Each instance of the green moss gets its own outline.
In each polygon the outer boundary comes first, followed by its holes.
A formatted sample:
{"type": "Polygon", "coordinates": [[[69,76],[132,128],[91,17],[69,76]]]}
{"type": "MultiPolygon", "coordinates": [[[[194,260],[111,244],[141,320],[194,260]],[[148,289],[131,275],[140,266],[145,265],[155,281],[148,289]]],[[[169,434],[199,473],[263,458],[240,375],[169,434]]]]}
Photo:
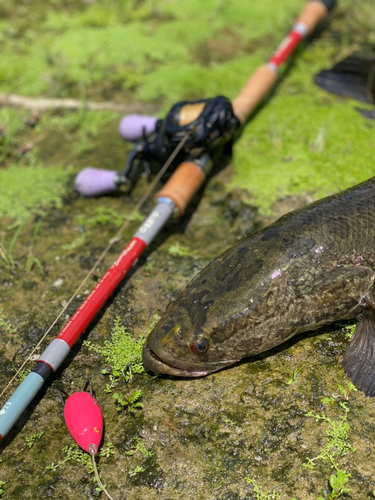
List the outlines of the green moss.
{"type": "Polygon", "coordinates": [[[117,227],[121,226],[125,220],[138,221],[143,221],[143,216],[138,213],[131,217],[126,214],[120,214],[114,210],[110,208],[103,206],[98,206],[95,210],[95,215],[89,218],[83,215],[77,216],[78,222],[81,226],[91,226],[93,227],[111,224],[115,225],[117,227]]]}
{"type": "Polygon", "coordinates": [[[275,97],[249,125],[236,145],[234,163],[235,174],[232,179],[230,187],[241,186],[250,190],[252,200],[258,204],[263,212],[269,212],[271,205],[280,198],[290,195],[303,195],[309,192],[316,199],[349,187],[373,176],[372,153],[375,142],[373,130],[362,116],[354,111],[355,102],[327,97],[322,90],[309,94],[307,92],[293,95],[282,94],[275,97]]]}
{"type": "Polygon", "coordinates": [[[6,169],[0,171],[0,217],[11,217],[18,220],[23,220],[29,217],[33,213],[43,214],[45,209],[52,206],[59,207],[62,205],[62,198],[67,192],[67,181],[71,174],[67,169],[60,166],[47,168],[40,164],[39,165],[26,167],[13,165],[6,169]]]}
{"type": "MultiPolygon", "coordinates": [[[[66,83],[76,89],[83,85],[90,86],[102,80],[116,80],[117,76],[131,67],[138,74],[137,86],[148,89],[141,92],[140,97],[152,99],[156,92],[151,92],[155,78],[155,64],[163,63],[164,69],[174,86],[178,85],[184,71],[174,72],[176,65],[185,70],[185,87],[189,85],[186,80],[190,69],[194,80],[198,83],[193,70],[195,55],[203,42],[220,37],[220,30],[229,25],[240,41],[238,51],[246,50],[247,43],[275,31],[284,31],[291,12],[299,8],[299,0],[289,0],[276,7],[270,0],[254,5],[248,5],[239,0],[235,0],[229,4],[212,0],[203,4],[197,1],[171,2],[113,2],[108,0],[100,4],[89,5],[72,15],[70,9],[60,9],[49,12],[40,22],[38,33],[21,25],[16,18],[13,36],[9,36],[9,26],[5,23],[0,23],[0,38],[3,42],[0,66],[0,89],[33,95],[47,93],[54,95],[66,94],[66,83]]],[[[201,85],[204,95],[213,88],[201,85]]],[[[243,67],[248,71],[251,64],[243,67]]]]}

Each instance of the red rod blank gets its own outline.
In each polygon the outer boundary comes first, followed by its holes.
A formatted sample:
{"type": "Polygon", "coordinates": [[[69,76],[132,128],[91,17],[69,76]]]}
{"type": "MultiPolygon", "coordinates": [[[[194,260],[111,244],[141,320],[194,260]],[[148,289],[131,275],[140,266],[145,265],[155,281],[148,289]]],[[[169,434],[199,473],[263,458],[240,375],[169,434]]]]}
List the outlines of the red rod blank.
{"type": "Polygon", "coordinates": [[[137,237],[133,237],[118,258],[84,301],[67,323],[56,338],[65,341],[71,348],[75,343],[94,318],[98,312],[104,305],[125,276],[143,252],[146,247],[146,243],[141,239],[137,237]]]}

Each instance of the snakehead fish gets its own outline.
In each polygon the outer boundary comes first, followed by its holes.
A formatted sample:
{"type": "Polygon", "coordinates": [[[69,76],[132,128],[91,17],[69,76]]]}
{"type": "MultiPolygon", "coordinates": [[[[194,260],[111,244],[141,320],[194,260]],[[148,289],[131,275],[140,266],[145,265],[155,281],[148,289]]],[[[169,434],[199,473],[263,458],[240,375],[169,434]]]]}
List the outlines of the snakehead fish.
{"type": "Polygon", "coordinates": [[[235,363],[245,357],[256,355],[272,348],[303,332],[316,329],[327,324],[350,318],[359,318],[356,330],[344,358],[344,368],[356,386],[368,396],[375,396],[375,177],[367,181],[342,192],[318,201],[284,216],[266,228],[244,238],[219,256],[198,274],[176,300],[167,306],[166,313],[147,338],[143,351],[143,361],[146,367],[155,372],[186,377],[203,376],[235,363]]]}

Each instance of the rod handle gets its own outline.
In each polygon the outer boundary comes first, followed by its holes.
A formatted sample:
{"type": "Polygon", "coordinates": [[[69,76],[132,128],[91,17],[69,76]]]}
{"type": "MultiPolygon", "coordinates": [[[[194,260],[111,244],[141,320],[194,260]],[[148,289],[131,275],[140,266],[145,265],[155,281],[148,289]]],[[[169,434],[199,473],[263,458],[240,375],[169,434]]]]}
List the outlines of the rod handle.
{"type": "Polygon", "coordinates": [[[36,395],[44,384],[44,380],[42,376],[34,372],[30,372],[27,376],[21,383],[13,394],[1,409],[0,412],[0,441],[7,434],[36,395]]]}
{"type": "Polygon", "coordinates": [[[277,72],[273,67],[264,64],[255,71],[239,94],[233,102],[233,107],[234,113],[243,125],[245,123],[248,117],[255,109],[257,107],[264,97],[276,83],[278,77],[277,72]]]}
{"type": "Polygon", "coordinates": [[[187,206],[193,197],[202,185],[205,179],[205,171],[192,161],[183,161],[178,167],[167,182],[155,197],[155,199],[163,197],[171,199],[177,207],[178,211],[178,216],[182,216],[187,206]]]}
{"type": "Polygon", "coordinates": [[[297,22],[305,25],[308,29],[308,35],[312,32],[320,21],[326,16],[329,9],[326,4],[330,4],[333,2],[324,2],[321,0],[310,0],[305,7],[297,21],[297,22]]]}

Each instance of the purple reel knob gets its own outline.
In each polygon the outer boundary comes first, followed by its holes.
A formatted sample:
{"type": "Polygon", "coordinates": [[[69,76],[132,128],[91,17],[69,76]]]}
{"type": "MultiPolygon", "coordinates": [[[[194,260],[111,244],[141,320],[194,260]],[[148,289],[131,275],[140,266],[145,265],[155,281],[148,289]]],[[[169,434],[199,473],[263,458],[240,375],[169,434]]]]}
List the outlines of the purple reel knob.
{"type": "Polygon", "coordinates": [[[143,137],[143,130],[146,135],[152,133],[155,129],[158,118],[150,116],[147,116],[134,114],[125,116],[119,123],[119,132],[122,138],[128,141],[135,142],[143,137]]]}
{"type": "Polygon", "coordinates": [[[78,173],[75,179],[75,186],[79,193],[87,197],[100,196],[117,190],[118,187],[115,181],[118,174],[117,172],[89,167],[78,173]]]}

